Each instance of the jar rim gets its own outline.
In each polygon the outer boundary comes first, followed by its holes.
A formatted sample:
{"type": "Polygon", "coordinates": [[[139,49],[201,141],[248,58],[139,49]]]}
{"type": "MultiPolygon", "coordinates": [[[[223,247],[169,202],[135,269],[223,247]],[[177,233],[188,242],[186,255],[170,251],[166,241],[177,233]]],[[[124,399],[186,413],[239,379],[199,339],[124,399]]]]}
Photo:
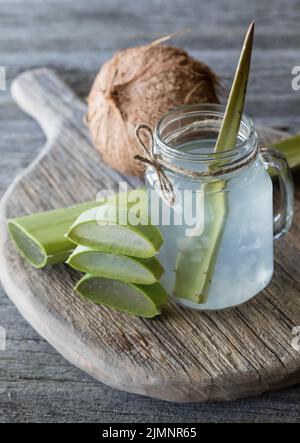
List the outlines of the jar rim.
{"type": "Polygon", "coordinates": [[[181,151],[169,145],[164,139],[162,132],[163,131],[165,122],[169,119],[169,123],[181,119],[185,116],[197,116],[209,114],[210,116],[220,117],[220,122],[224,114],[225,106],[226,105],[205,103],[206,104],[200,104],[186,105],[174,108],[162,116],[156,125],[154,131],[154,138],[155,144],[161,153],[171,158],[186,161],[190,161],[204,163],[218,159],[219,160],[226,160],[226,163],[238,160],[243,160],[253,153],[253,151],[256,147],[257,136],[255,128],[251,118],[245,113],[242,114],[240,129],[241,130],[242,125],[247,132],[245,139],[239,139],[235,147],[219,152],[203,153],[205,152],[191,153],[181,151]]]}

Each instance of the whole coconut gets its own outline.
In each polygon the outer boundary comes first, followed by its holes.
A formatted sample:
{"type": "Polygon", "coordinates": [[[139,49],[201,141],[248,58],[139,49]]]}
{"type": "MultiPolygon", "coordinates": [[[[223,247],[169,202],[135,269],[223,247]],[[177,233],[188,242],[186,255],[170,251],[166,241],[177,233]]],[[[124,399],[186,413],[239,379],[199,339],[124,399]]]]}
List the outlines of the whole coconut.
{"type": "Polygon", "coordinates": [[[143,176],[143,165],[134,160],[134,155],[141,152],[135,137],[135,129],[138,124],[145,123],[153,128],[162,115],[173,108],[184,104],[207,103],[218,103],[217,93],[219,86],[219,79],[208,66],[192,58],[183,50],[176,47],[163,45],[154,43],[150,45],[118,51],[111,59],[103,65],[95,80],[88,97],[88,111],[86,120],[89,127],[93,142],[102,154],[103,159],[114,168],[124,173],[143,176]]]}

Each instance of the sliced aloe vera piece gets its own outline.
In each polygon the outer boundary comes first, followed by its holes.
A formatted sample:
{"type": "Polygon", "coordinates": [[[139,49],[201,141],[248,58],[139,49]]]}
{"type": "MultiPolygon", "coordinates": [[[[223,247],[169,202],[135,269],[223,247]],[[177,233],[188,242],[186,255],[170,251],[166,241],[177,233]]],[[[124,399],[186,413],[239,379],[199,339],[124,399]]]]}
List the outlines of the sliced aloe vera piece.
{"type": "Polygon", "coordinates": [[[139,222],[136,226],[128,221],[128,208],[121,208],[118,206],[111,210],[111,205],[103,205],[100,212],[98,207],[89,210],[82,214],[74,223],[69,230],[67,235],[70,240],[79,245],[87,246],[93,249],[105,252],[112,252],[118,254],[123,254],[134,257],[147,258],[151,257],[158,252],[163,242],[161,234],[157,227],[151,224],[149,220],[139,216],[139,222]],[[124,224],[119,224],[120,219],[126,222],[124,224]]]}
{"type": "Polygon", "coordinates": [[[140,201],[140,212],[144,217],[147,212],[147,194],[143,188],[110,196],[107,198],[106,202],[96,201],[92,201],[64,208],[44,212],[16,218],[8,220],[8,229],[11,237],[21,255],[33,266],[37,268],[41,268],[45,266],[63,262],[67,259],[76,246],[65,235],[78,216],[88,209],[107,203],[124,205],[128,202],[131,207],[140,201]]]}
{"type": "Polygon", "coordinates": [[[84,246],[78,246],[71,255],[67,262],[70,266],[85,273],[89,273],[95,276],[105,277],[106,278],[117,279],[121,281],[147,285],[152,284],[159,280],[163,272],[163,269],[156,257],[146,258],[136,258],[123,255],[119,255],[111,253],[100,252],[84,246]]]}
{"type": "Polygon", "coordinates": [[[134,315],[147,318],[151,318],[161,313],[163,306],[167,303],[168,297],[166,292],[162,285],[158,282],[151,285],[139,285],[90,275],[86,274],[76,285],[75,290],[83,297],[94,303],[102,305],[124,312],[134,315]]]}
{"type": "MultiPolygon", "coordinates": [[[[190,238],[186,239],[186,244],[183,252],[179,252],[177,257],[175,289],[174,290],[176,297],[189,299],[197,303],[205,303],[207,299],[208,294],[216,264],[217,256],[226,221],[227,207],[227,199],[225,193],[221,191],[226,187],[226,182],[221,181],[211,182],[204,185],[204,190],[206,202],[206,206],[209,206],[212,212],[212,221],[204,226],[202,237],[197,237],[193,240],[190,238]],[[209,243],[209,245],[204,245],[204,237],[209,243]]],[[[237,138],[244,106],[246,92],[250,67],[252,49],[254,32],[254,23],[252,23],[249,28],[246,35],[233,82],[214,152],[220,152],[232,149],[236,146],[237,138]]],[[[210,166],[213,168],[219,165],[219,161],[217,161],[210,166]]]]}
{"type": "Polygon", "coordinates": [[[82,212],[90,208],[94,207],[97,203],[93,201],[65,208],[29,215],[8,220],[8,229],[11,237],[21,255],[33,266],[37,268],[41,268],[45,266],[63,262],[66,260],[75,247],[74,243],[65,237],[65,234],[72,224],[82,212]]]}

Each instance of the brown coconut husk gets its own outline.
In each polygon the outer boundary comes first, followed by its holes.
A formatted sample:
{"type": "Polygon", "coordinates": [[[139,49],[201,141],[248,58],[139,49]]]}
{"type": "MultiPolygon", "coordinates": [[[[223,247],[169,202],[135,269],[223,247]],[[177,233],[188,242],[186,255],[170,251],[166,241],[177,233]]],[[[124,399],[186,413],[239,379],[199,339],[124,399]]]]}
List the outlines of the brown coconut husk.
{"type": "Polygon", "coordinates": [[[134,155],[141,153],[140,148],[135,138],[135,129],[138,124],[145,123],[153,128],[162,115],[173,108],[185,104],[208,103],[218,103],[218,92],[220,85],[219,79],[207,65],[190,57],[184,50],[173,46],[162,45],[155,43],[145,46],[132,48],[119,51],[107,62],[102,67],[95,80],[88,97],[88,112],[86,118],[94,145],[99,149],[105,162],[123,173],[142,176],[144,172],[142,165],[134,159],[134,155]]]}

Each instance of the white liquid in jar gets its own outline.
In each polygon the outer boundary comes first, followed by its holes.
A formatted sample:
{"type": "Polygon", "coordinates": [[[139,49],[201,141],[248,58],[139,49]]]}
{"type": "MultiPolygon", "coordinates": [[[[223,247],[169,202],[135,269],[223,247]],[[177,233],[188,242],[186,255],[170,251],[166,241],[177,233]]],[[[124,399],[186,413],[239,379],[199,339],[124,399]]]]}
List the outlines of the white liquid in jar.
{"type": "MultiPolygon", "coordinates": [[[[184,298],[178,300],[181,304],[195,309],[206,310],[222,309],[243,303],[261,291],[268,283],[272,277],[273,271],[273,229],[272,182],[267,172],[259,161],[255,161],[225,178],[226,182],[225,196],[227,208],[227,214],[224,220],[223,229],[217,250],[217,256],[205,302],[199,304],[184,298]]],[[[186,240],[185,232],[187,225],[176,226],[172,225],[168,226],[162,224],[158,226],[164,238],[164,244],[161,249],[158,257],[165,269],[165,273],[161,280],[170,294],[176,295],[174,291],[176,279],[176,262],[178,258],[178,254],[186,240]]],[[[189,153],[207,152],[213,152],[214,140],[200,140],[177,148],[189,153]]],[[[194,236],[190,242],[191,247],[197,249],[197,241],[201,243],[201,250],[197,251],[198,256],[193,265],[193,269],[197,270],[197,260],[201,261],[206,253],[204,245],[209,243],[210,239],[205,237],[205,228],[203,233],[200,237],[194,236]]],[[[199,181],[189,182],[184,178],[177,175],[174,179],[174,186],[180,189],[198,189],[203,185],[199,181]]],[[[204,195],[204,226],[210,222],[209,197],[204,195]]],[[[203,170],[204,166],[195,162],[185,163],[184,167],[196,170],[203,170]]],[[[153,187],[156,176],[151,172],[146,175],[149,182],[153,187]]]]}

